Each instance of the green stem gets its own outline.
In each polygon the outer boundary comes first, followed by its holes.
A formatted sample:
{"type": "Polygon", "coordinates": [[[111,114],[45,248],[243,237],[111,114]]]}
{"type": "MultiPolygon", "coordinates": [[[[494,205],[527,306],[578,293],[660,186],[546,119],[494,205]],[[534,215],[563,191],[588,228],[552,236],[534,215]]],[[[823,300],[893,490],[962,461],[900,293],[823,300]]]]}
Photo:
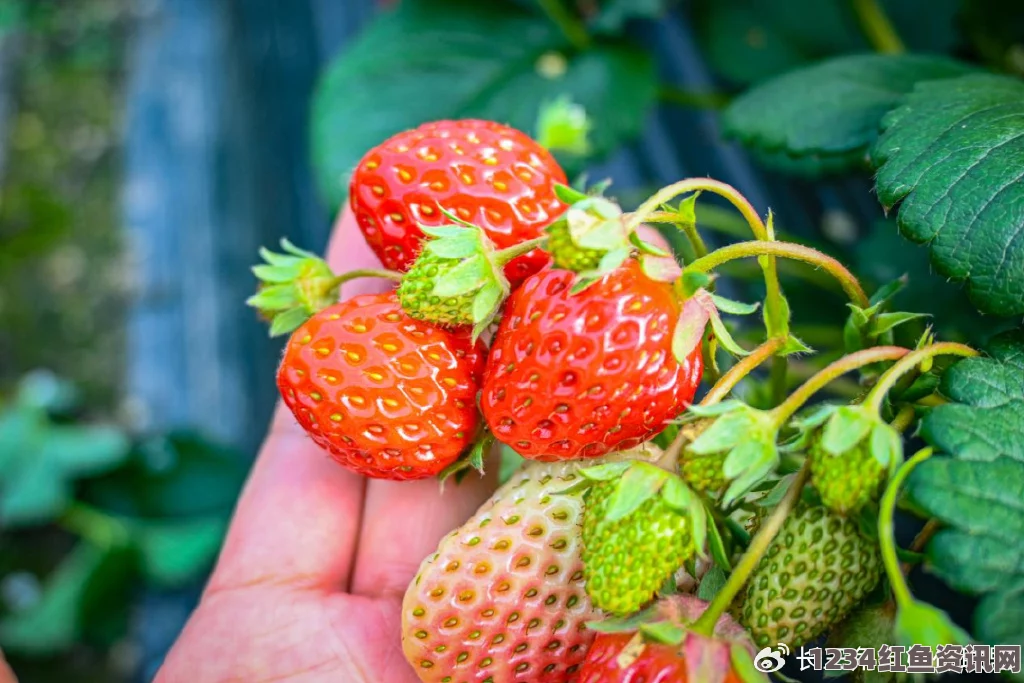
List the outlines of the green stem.
{"type": "Polygon", "coordinates": [[[367,277],[374,277],[390,279],[396,281],[401,281],[404,273],[382,269],[356,269],[336,276],[330,283],[330,289],[336,288],[352,280],[367,277]]]}
{"type": "Polygon", "coordinates": [[[878,533],[882,558],[890,583],[898,605],[904,606],[914,601],[911,594],[897,556],[894,534],[894,515],[899,489],[910,473],[918,464],[932,455],[933,449],[929,447],[921,450],[904,463],[889,482],[880,502],[878,533]]]}
{"type": "Polygon", "coordinates": [[[885,54],[900,54],[905,52],[906,48],[878,0],[851,0],[853,9],[858,18],[865,36],[876,51],[885,54]]]}
{"type": "Polygon", "coordinates": [[[869,307],[869,300],[856,277],[851,273],[837,260],[812,248],[788,242],[764,241],[760,240],[734,243],[716,250],[705,257],[692,262],[687,268],[707,273],[719,265],[741,258],[771,256],[779,256],[812,264],[826,271],[837,280],[853,303],[864,308],[869,307]]]}
{"type": "Polygon", "coordinates": [[[658,95],[661,101],[687,108],[696,109],[719,110],[728,105],[731,99],[727,94],[713,91],[698,92],[687,90],[671,84],[663,84],[659,86],[658,95]]]}
{"type": "MultiPolygon", "coordinates": [[[[649,198],[630,216],[627,222],[627,230],[635,230],[650,215],[659,211],[661,206],[682,194],[687,194],[698,191],[705,191],[721,196],[730,202],[741,214],[747,222],[757,240],[766,241],[774,240],[772,229],[767,226],[747,199],[737,190],[728,184],[708,178],[689,178],[664,187],[649,198]]],[[[767,295],[765,303],[765,320],[769,338],[788,334],[789,319],[779,284],[774,258],[757,259],[764,273],[767,295]]]]}
{"type": "Polygon", "coordinates": [[[902,408],[893,419],[889,425],[901,433],[907,429],[916,417],[916,412],[913,406],[907,405],[902,408]]]}
{"type": "Polygon", "coordinates": [[[771,397],[773,406],[781,404],[786,397],[788,369],[788,358],[785,356],[777,356],[772,360],[772,364],[769,378],[771,390],[771,397]]]}
{"type": "Polygon", "coordinates": [[[903,375],[912,371],[922,362],[939,355],[953,355],[966,357],[977,356],[978,352],[972,348],[963,344],[952,342],[944,342],[931,345],[908,354],[884,373],[866,397],[864,404],[868,409],[879,412],[886,395],[889,391],[903,375]]]}
{"type": "Polygon", "coordinates": [[[787,517],[796,505],[810,474],[806,464],[797,474],[785,496],[759,530],[752,540],[724,586],[716,595],[706,610],[691,627],[693,631],[709,637],[713,635],[715,625],[720,617],[728,608],[737,595],[742,589],[781,528],[787,517]]]}
{"type": "Polygon", "coordinates": [[[854,352],[833,362],[814,375],[798,388],[782,403],[772,411],[776,425],[780,428],[794,414],[818,391],[834,379],[846,373],[874,363],[898,359],[910,353],[909,349],[893,346],[880,346],[854,352]]]}
{"type": "Polygon", "coordinates": [[[709,253],[708,247],[697,229],[696,225],[688,223],[684,224],[680,223],[678,225],[689,240],[694,250],[695,255],[697,259],[702,258],[709,253]]]}
{"type": "Polygon", "coordinates": [[[500,250],[495,253],[494,258],[495,262],[501,265],[507,263],[517,257],[527,253],[539,247],[545,246],[548,240],[548,236],[544,236],[519,243],[505,249],[500,250]]]}
{"type": "Polygon", "coordinates": [[[556,25],[568,42],[576,49],[582,51],[589,47],[591,40],[584,24],[566,8],[561,0],[537,0],[537,4],[552,23],[556,25]]]}
{"type": "Polygon", "coordinates": [[[124,524],[112,516],[82,503],[72,502],[57,520],[58,525],[67,531],[79,536],[100,548],[108,548],[122,543],[127,540],[128,532],[124,524]]]}
{"type": "Polygon", "coordinates": [[[767,340],[748,354],[742,358],[723,375],[718,380],[705,396],[699,405],[708,406],[718,403],[728,395],[742,379],[781,349],[787,340],[783,337],[775,337],[767,340]]]}

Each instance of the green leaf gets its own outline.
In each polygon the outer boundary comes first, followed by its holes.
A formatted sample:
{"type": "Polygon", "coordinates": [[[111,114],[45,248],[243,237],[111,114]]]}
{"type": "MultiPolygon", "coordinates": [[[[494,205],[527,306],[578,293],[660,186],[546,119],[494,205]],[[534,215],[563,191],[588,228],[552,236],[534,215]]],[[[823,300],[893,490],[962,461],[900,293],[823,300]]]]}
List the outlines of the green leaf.
{"type": "Polygon", "coordinates": [[[922,421],[921,436],[938,451],[949,455],[932,457],[917,467],[908,480],[907,493],[916,508],[938,519],[944,525],[927,546],[928,568],[958,590],[984,597],[974,615],[975,635],[985,643],[1024,643],[1024,610],[1013,608],[1022,606],[1020,594],[1024,581],[1024,506],[1020,500],[1024,484],[1024,331],[998,336],[988,347],[989,357],[962,359],[945,372],[941,391],[954,402],[933,408],[922,421]]]}
{"type": "Polygon", "coordinates": [[[719,344],[727,351],[738,357],[746,356],[750,353],[741,347],[734,339],[719,315],[716,310],[710,312],[710,323],[716,339],[719,344]]]}
{"type": "Polygon", "coordinates": [[[0,623],[0,644],[9,651],[31,654],[36,656],[57,653],[73,645],[78,639],[82,629],[81,612],[93,581],[122,557],[123,548],[113,547],[102,549],[87,543],[80,543],[62,562],[58,568],[47,578],[39,601],[24,611],[9,614],[0,623]]]}
{"type": "Polygon", "coordinates": [[[310,313],[303,307],[296,307],[273,317],[269,331],[270,337],[275,337],[289,334],[299,327],[310,317],[310,313]]]}
{"type": "Polygon", "coordinates": [[[136,447],[125,464],[109,474],[82,482],[80,486],[83,502],[122,517],[143,518],[158,518],[207,517],[228,514],[233,508],[248,471],[249,460],[241,454],[192,432],[176,431],[146,439],[136,447]]]}
{"type": "Polygon", "coordinates": [[[610,522],[618,521],[634,512],[645,502],[657,494],[661,488],[669,478],[669,474],[656,466],[646,463],[635,462],[625,472],[617,483],[615,490],[609,499],[604,520],[610,522]]]}
{"type": "Polygon", "coordinates": [[[593,121],[590,142],[595,156],[605,155],[625,140],[638,134],[656,96],[656,74],[648,52],[621,38],[596,38],[586,50],[575,50],[554,24],[539,14],[506,2],[479,2],[475,0],[410,0],[379,16],[328,69],[315,94],[312,115],[312,156],[319,186],[333,207],[340,206],[346,198],[348,174],[370,147],[399,132],[433,120],[473,117],[505,122],[522,131],[532,131],[542,104],[564,95],[585,109],[593,121]]]}
{"type": "Polygon", "coordinates": [[[971,642],[970,636],[950,620],[948,615],[937,607],[918,601],[912,601],[899,606],[893,628],[893,633],[898,643],[908,646],[915,645],[924,645],[933,649],[941,645],[956,644],[966,644],[971,642]]]}
{"type": "Polygon", "coordinates": [[[54,424],[39,407],[23,407],[17,404],[0,415],[0,523],[11,528],[48,521],[61,512],[70,500],[71,484],[77,478],[96,475],[109,471],[125,460],[129,451],[129,442],[125,435],[110,426],[54,424]]]}
{"type": "Polygon", "coordinates": [[[867,167],[867,151],[878,135],[879,122],[918,81],[961,76],[974,70],[965,64],[938,57],[907,55],[862,54],[832,59],[782,75],[760,85],[735,100],[724,112],[722,121],[725,134],[752,149],[766,154],[766,160],[785,158],[787,171],[813,174],[847,171],[867,167]]]}
{"type": "Polygon", "coordinates": [[[822,447],[829,453],[836,456],[846,453],[864,439],[877,421],[876,417],[858,406],[841,406],[832,413],[824,428],[822,436],[822,447]]]}
{"type": "Polygon", "coordinates": [[[754,313],[760,306],[759,302],[751,304],[735,301],[711,293],[710,297],[716,308],[722,312],[737,315],[748,315],[754,313]]]}
{"type": "Polygon", "coordinates": [[[563,203],[571,205],[583,200],[588,199],[590,195],[560,183],[554,183],[555,194],[563,203]]]}
{"type": "Polygon", "coordinates": [[[467,259],[455,266],[439,280],[435,284],[431,294],[440,297],[454,297],[474,290],[485,284],[492,275],[489,264],[482,254],[467,259]]]}
{"type": "Polygon", "coordinates": [[[211,566],[220,547],[226,528],[226,517],[210,517],[176,522],[150,521],[138,522],[133,528],[132,538],[139,550],[142,571],[148,579],[162,585],[171,586],[179,585],[195,578],[211,566]]]}
{"type": "MultiPolygon", "coordinates": [[[[707,59],[720,74],[737,83],[750,84],[834,55],[871,50],[849,0],[697,0],[696,7],[695,28],[707,59]]],[[[947,52],[955,48],[960,40],[956,22],[962,3],[958,0],[879,0],[896,30],[911,51],[935,53],[947,52]]]]}
{"type": "Polygon", "coordinates": [[[479,235],[468,229],[456,236],[429,240],[425,241],[425,248],[441,258],[464,259],[479,252],[481,248],[479,235]]]}
{"type": "Polygon", "coordinates": [[[638,630],[651,639],[659,643],[666,644],[676,644],[681,643],[687,632],[682,626],[666,621],[659,621],[657,622],[640,624],[638,630]]]}
{"type": "Polygon", "coordinates": [[[474,298],[473,303],[472,315],[473,319],[476,323],[491,321],[495,312],[501,301],[503,293],[499,285],[494,284],[483,286],[474,298]]]}
{"type": "Polygon", "coordinates": [[[726,574],[722,567],[715,563],[705,574],[700,583],[696,594],[699,599],[710,602],[724,586],[727,580],[726,574]]]}
{"type": "Polygon", "coordinates": [[[1006,316],[1024,315],[1024,250],[1018,243],[1024,227],[1024,183],[1020,183],[1020,170],[1024,165],[1024,84],[1017,79],[991,75],[971,75],[955,79],[919,84],[901,105],[883,119],[884,132],[870,152],[876,169],[875,186],[880,201],[886,208],[900,204],[897,220],[902,235],[917,243],[927,244],[936,270],[948,278],[966,282],[971,301],[984,313],[1006,316]]]}

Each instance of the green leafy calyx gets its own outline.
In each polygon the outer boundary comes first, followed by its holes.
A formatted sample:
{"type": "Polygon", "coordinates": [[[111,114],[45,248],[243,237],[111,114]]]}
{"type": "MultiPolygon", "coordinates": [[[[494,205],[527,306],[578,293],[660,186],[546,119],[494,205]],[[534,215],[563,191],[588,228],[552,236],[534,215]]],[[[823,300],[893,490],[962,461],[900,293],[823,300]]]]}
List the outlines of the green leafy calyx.
{"type": "Polygon", "coordinates": [[[275,336],[290,333],[317,312],[337,302],[340,285],[333,271],[323,259],[312,253],[299,249],[286,239],[281,240],[282,253],[274,252],[262,247],[259,253],[266,263],[254,266],[252,270],[259,280],[260,288],[256,295],[249,298],[246,303],[255,308],[271,322],[270,335],[275,336]]]}

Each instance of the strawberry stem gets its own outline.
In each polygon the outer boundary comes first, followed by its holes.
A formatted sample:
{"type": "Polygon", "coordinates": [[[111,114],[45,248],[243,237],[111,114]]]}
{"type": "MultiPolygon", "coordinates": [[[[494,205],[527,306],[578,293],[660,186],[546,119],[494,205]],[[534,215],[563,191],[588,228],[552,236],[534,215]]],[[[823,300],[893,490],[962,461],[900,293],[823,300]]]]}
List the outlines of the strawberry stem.
{"type": "Polygon", "coordinates": [[[979,355],[977,351],[970,347],[963,344],[952,342],[944,342],[931,345],[908,354],[884,373],[866,397],[864,405],[875,412],[880,410],[886,395],[902,376],[912,371],[922,362],[939,355],[953,355],[965,357],[970,357],[979,355]]]}
{"type": "Polygon", "coordinates": [[[833,380],[846,373],[877,362],[897,360],[910,353],[907,348],[892,346],[879,346],[855,352],[833,362],[814,375],[798,388],[782,403],[772,411],[778,429],[794,414],[818,391],[833,380]]]}
{"type": "MultiPolygon", "coordinates": [[[[929,541],[936,532],[942,527],[942,523],[937,519],[933,518],[928,520],[913,540],[909,548],[910,552],[914,553],[918,553],[922,552],[929,541]]],[[[911,571],[913,565],[908,560],[900,564],[901,573],[905,576],[911,571]]]]}
{"type": "Polygon", "coordinates": [[[803,489],[810,475],[809,469],[805,464],[797,474],[784,497],[756,534],[727,581],[698,620],[692,625],[691,630],[708,637],[712,637],[716,623],[748,581],[750,575],[756,567],[774,539],[789,514],[794,508],[799,500],[803,489]]]}
{"type": "Polygon", "coordinates": [[[535,249],[544,247],[548,241],[548,237],[544,236],[525,241],[495,252],[494,257],[494,262],[499,265],[504,265],[517,257],[527,253],[535,249]]]}
{"type": "Polygon", "coordinates": [[[838,281],[853,303],[865,309],[869,306],[868,298],[856,277],[837,260],[817,250],[796,243],[758,240],[731,244],[716,250],[710,254],[691,263],[687,268],[706,273],[718,266],[733,260],[755,256],[760,258],[767,255],[783,257],[812,264],[826,271],[838,281]]]}
{"type": "Polygon", "coordinates": [[[884,54],[900,54],[905,52],[906,48],[878,0],[852,0],[852,6],[861,26],[864,35],[875,51],[884,54]]]}
{"type": "Polygon", "coordinates": [[[786,337],[774,337],[767,340],[743,357],[724,374],[718,380],[704,397],[700,404],[705,407],[718,403],[728,395],[742,379],[781,349],[786,341],[786,337]]]}
{"type": "Polygon", "coordinates": [[[894,513],[900,487],[915,467],[932,455],[934,449],[927,447],[917,453],[904,463],[889,482],[880,502],[878,525],[878,532],[881,554],[888,578],[898,605],[903,606],[911,603],[913,599],[898,560],[894,535],[894,513]]]}
{"type": "Polygon", "coordinates": [[[396,281],[402,281],[403,273],[395,271],[382,269],[357,269],[335,276],[331,281],[329,287],[334,288],[339,287],[345,283],[355,279],[367,277],[376,277],[390,279],[396,281]]]}
{"type": "MultiPolygon", "coordinates": [[[[747,222],[757,241],[771,241],[775,239],[772,228],[763,221],[748,200],[735,188],[725,183],[708,178],[690,178],[678,182],[661,189],[643,203],[630,217],[626,225],[627,231],[633,231],[651,215],[657,213],[660,207],[680,195],[700,191],[705,191],[721,196],[727,200],[737,209],[747,222]]],[[[767,293],[765,304],[765,317],[769,337],[779,336],[788,332],[789,315],[781,293],[775,261],[773,257],[758,259],[764,274],[767,293]]]]}

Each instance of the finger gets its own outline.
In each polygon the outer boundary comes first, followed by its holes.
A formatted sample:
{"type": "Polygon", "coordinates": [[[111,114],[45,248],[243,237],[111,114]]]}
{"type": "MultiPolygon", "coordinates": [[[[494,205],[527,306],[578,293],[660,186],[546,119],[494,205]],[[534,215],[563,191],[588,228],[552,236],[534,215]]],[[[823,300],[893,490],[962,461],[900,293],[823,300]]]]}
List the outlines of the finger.
{"type": "Polygon", "coordinates": [[[468,519],[490,495],[496,487],[499,459],[495,448],[488,460],[485,476],[469,473],[459,484],[449,480],[442,491],[437,479],[408,482],[370,481],[367,486],[356,564],[351,585],[352,593],[371,596],[402,595],[423,559],[434,551],[442,537],[468,519]]]}
{"type": "Polygon", "coordinates": [[[7,664],[2,651],[0,651],[0,683],[18,683],[14,673],[7,664]]]}
{"type": "MultiPolygon", "coordinates": [[[[346,470],[335,462],[305,434],[288,409],[279,404],[269,433],[240,499],[217,566],[211,579],[208,591],[264,582],[282,583],[346,589],[352,568],[363,503],[364,479],[346,470]]],[[[346,210],[338,220],[328,248],[328,262],[337,271],[381,266],[362,238],[351,214],[346,210]]],[[[386,288],[388,283],[362,279],[347,283],[344,295],[351,296],[386,288]]]]}

